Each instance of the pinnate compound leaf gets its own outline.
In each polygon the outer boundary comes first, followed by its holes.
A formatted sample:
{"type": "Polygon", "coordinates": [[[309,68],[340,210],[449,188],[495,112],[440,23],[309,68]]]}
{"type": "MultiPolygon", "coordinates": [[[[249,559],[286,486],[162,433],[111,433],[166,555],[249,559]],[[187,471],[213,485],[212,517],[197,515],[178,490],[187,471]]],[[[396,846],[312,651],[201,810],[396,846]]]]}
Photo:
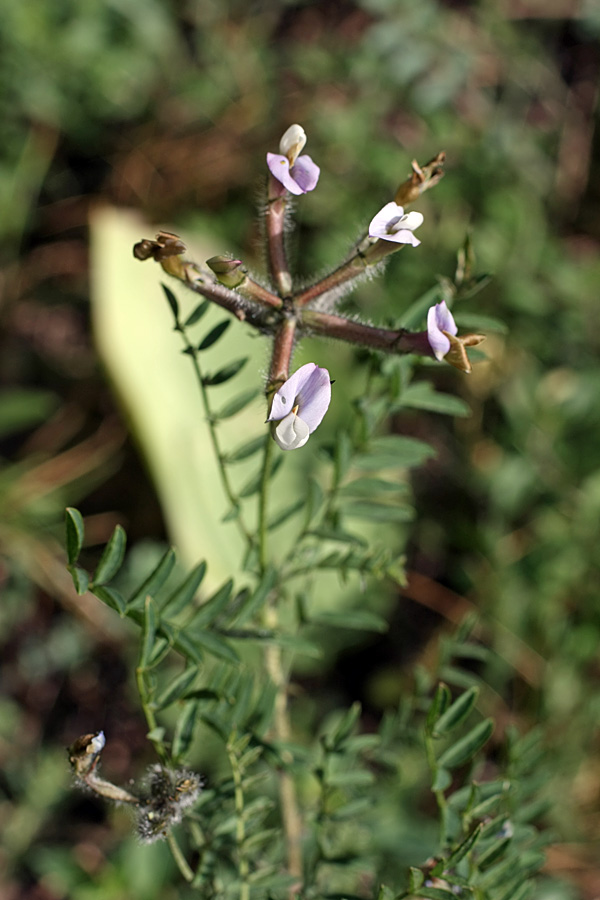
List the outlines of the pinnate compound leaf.
{"type": "MultiPolygon", "coordinates": [[[[262,467],[256,474],[249,479],[239,492],[239,497],[243,499],[252,496],[260,490],[263,477],[262,467]]],[[[280,456],[276,458],[271,467],[271,478],[273,478],[283,462],[283,453],[280,456]]]]}
{"type": "Polygon", "coordinates": [[[389,435],[372,441],[368,452],[355,458],[355,465],[363,470],[370,471],[391,467],[404,468],[418,466],[435,455],[435,450],[428,444],[415,438],[401,435],[389,435]]]}
{"type": "Polygon", "coordinates": [[[469,689],[458,697],[456,701],[439,717],[435,724],[433,731],[434,736],[440,736],[448,733],[462,723],[468,716],[474,707],[479,694],[479,689],[475,686],[469,689]]]}
{"type": "Polygon", "coordinates": [[[76,592],[80,596],[86,593],[88,589],[90,581],[88,573],[82,568],[75,566],[69,566],[68,568],[71,575],[76,592]]]}
{"type": "Polygon", "coordinates": [[[214,622],[230,601],[234,584],[233,579],[228,579],[213,595],[200,606],[189,624],[192,629],[198,629],[214,622]]]}
{"type": "Polygon", "coordinates": [[[233,417],[243,409],[257,397],[260,392],[255,387],[245,391],[227,403],[219,410],[213,414],[215,420],[223,420],[233,417]]]}
{"type": "Polygon", "coordinates": [[[267,436],[263,434],[258,437],[244,443],[230,453],[225,455],[224,460],[228,464],[242,461],[248,458],[264,448],[267,436]]]}
{"type": "Polygon", "coordinates": [[[435,768],[431,789],[433,792],[444,791],[451,785],[452,781],[451,773],[446,768],[439,766],[435,768]]]}
{"type": "Polygon", "coordinates": [[[194,630],[193,632],[188,632],[186,636],[191,643],[201,648],[212,655],[232,664],[239,663],[239,655],[224,638],[214,632],[194,630]]]}
{"type": "Polygon", "coordinates": [[[451,854],[445,862],[444,867],[448,870],[454,868],[473,848],[481,836],[482,832],[482,826],[480,823],[451,854]]]}
{"type": "Polygon", "coordinates": [[[244,596],[243,602],[239,606],[233,621],[238,628],[247,622],[262,608],[271,592],[277,583],[277,571],[269,566],[263,576],[255,591],[251,592],[244,596]]]}
{"type": "Polygon", "coordinates": [[[178,719],[175,730],[173,741],[172,751],[173,757],[176,762],[180,762],[185,756],[192,742],[197,721],[199,701],[193,700],[187,702],[182,713],[178,719]]]}
{"type": "Polygon", "coordinates": [[[174,642],[174,646],[182,655],[185,659],[196,664],[200,664],[203,659],[203,652],[193,638],[188,635],[186,631],[179,632],[174,642]]]}
{"type": "Polygon", "coordinates": [[[439,765],[443,767],[452,768],[462,765],[470,760],[485,744],[489,739],[493,732],[494,728],[494,723],[492,719],[487,719],[477,725],[472,729],[462,738],[444,752],[438,761],[439,765]]]}
{"type": "Polygon", "coordinates": [[[168,302],[175,320],[176,326],[179,322],[179,305],[177,300],[174,294],[168,286],[163,283],[161,285],[165,294],[166,298],[168,302]]]}
{"type": "Polygon", "coordinates": [[[84,526],[83,519],[80,513],[77,509],[68,507],[65,511],[66,539],[66,546],[68,563],[73,566],[77,561],[83,544],[84,536],[84,526]]]}
{"type": "Polygon", "coordinates": [[[124,616],[126,612],[126,603],[120,592],[110,587],[98,585],[99,586],[94,586],[92,591],[94,595],[108,606],[112,608],[118,612],[120,616],[124,616]]]}
{"type": "Polygon", "coordinates": [[[141,585],[136,589],[130,597],[128,603],[128,610],[143,606],[144,600],[147,595],[154,597],[167,580],[175,565],[176,559],[176,555],[173,548],[169,548],[164,554],[154,569],[141,585]]]}
{"type": "Polygon", "coordinates": [[[147,596],[145,602],[144,615],[139,663],[139,667],[142,669],[146,668],[150,660],[155,643],[157,630],[158,616],[155,604],[151,597],[147,596]]]}
{"type": "Polygon", "coordinates": [[[418,891],[418,897],[427,900],[456,900],[456,895],[449,889],[427,887],[421,886],[418,891]]]}
{"type": "Polygon", "coordinates": [[[423,885],[425,878],[424,873],[419,869],[414,867],[410,867],[409,872],[409,890],[411,894],[416,894],[419,888],[423,885]]]}
{"type": "Polygon", "coordinates": [[[343,485],[339,490],[339,495],[362,498],[366,497],[372,498],[379,494],[388,495],[391,493],[408,493],[408,485],[404,483],[395,482],[373,477],[365,477],[356,479],[343,485]]]}
{"type": "Polygon", "coordinates": [[[202,351],[206,350],[218,341],[231,324],[231,319],[227,319],[222,321],[213,327],[198,345],[197,350],[202,351]]]}
{"type": "Polygon", "coordinates": [[[311,618],[311,622],[321,625],[330,627],[357,630],[374,631],[383,633],[387,631],[389,626],[385,619],[370,611],[357,609],[355,610],[336,611],[321,613],[317,617],[311,618]]]}
{"type": "Polygon", "coordinates": [[[355,701],[342,717],[336,728],[331,736],[324,739],[327,747],[334,752],[340,749],[355,727],[360,717],[362,710],[361,704],[355,701]]]}
{"type": "Polygon", "coordinates": [[[244,357],[232,362],[215,373],[211,375],[208,375],[203,378],[203,384],[206,386],[215,386],[223,384],[237,375],[248,361],[249,357],[244,357]]]}
{"type": "Polygon", "coordinates": [[[123,527],[117,524],[109,541],[105,547],[100,560],[96,569],[92,580],[94,585],[100,585],[105,584],[111,580],[121,567],[124,558],[126,543],[126,534],[123,527]]]}
{"type": "Polygon", "coordinates": [[[155,703],[155,707],[158,711],[167,707],[183,697],[189,697],[189,690],[194,681],[198,677],[199,670],[197,666],[190,666],[184,670],[181,674],[172,681],[158,698],[155,703]]]}
{"type": "Polygon", "coordinates": [[[369,520],[369,521],[394,524],[404,523],[412,520],[415,516],[415,512],[413,508],[407,505],[395,505],[363,501],[357,502],[347,503],[343,505],[342,510],[343,514],[351,517],[369,520]]]}
{"type": "Polygon", "coordinates": [[[465,401],[453,395],[435,391],[429,382],[418,382],[408,386],[402,394],[396,408],[410,407],[453,416],[467,417],[471,415],[471,409],[465,401]]]}
{"type": "Polygon", "coordinates": [[[272,530],[280,526],[299,512],[305,507],[306,502],[304,498],[301,498],[274,515],[267,525],[267,530],[272,530]]]}
{"type": "Polygon", "coordinates": [[[210,302],[207,298],[197,306],[195,308],[184,322],[184,328],[190,327],[198,322],[202,318],[209,308],[210,302]]]}
{"type": "Polygon", "coordinates": [[[480,871],[484,871],[492,866],[496,862],[504,856],[512,841],[512,837],[504,837],[493,843],[478,857],[477,862],[480,871]]]}
{"type": "Polygon", "coordinates": [[[428,711],[426,722],[426,730],[430,735],[434,729],[435,724],[439,718],[446,710],[450,704],[451,700],[451,691],[445,683],[440,682],[437,687],[432,701],[428,711]]]}
{"type": "Polygon", "coordinates": [[[192,601],[205,575],[207,567],[206,562],[202,560],[185,579],[182,583],[167,599],[162,607],[161,614],[170,618],[174,618],[188,606],[192,601]]]}

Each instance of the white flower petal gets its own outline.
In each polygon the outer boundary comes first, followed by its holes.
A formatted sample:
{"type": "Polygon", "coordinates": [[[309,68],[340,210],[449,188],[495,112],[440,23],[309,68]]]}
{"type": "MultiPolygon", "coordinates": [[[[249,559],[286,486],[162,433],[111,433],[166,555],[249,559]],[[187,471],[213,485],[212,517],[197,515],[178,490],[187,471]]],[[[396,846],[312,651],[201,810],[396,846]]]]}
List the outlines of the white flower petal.
{"type": "Polygon", "coordinates": [[[279,148],[279,152],[288,158],[292,166],[297,157],[305,145],[307,139],[303,128],[297,124],[293,124],[285,131],[280,141],[279,148]]]}
{"type": "Polygon", "coordinates": [[[276,442],[282,450],[290,450],[300,448],[308,441],[310,433],[308,425],[298,416],[294,412],[290,412],[285,418],[281,419],[275,429],[273,435],[276,442]]]}

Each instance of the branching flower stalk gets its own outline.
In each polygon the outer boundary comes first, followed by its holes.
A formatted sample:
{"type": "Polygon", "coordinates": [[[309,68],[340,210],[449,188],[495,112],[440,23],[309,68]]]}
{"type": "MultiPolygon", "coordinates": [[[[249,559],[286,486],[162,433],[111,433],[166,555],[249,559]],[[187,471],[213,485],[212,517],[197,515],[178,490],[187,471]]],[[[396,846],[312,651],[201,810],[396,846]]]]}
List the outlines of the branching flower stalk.
{"type": "MultiPolygon", "coordinates": [[[[423,332],[383,328],[337,313],[338,301],[368,274],[379,270],[393,253],[407,245],[416,248],[421,243],[414,233],[424,220],[421,212],[404,212],[426,190],[438,183],[443,174],[444,154],[440,153],[422,167],[413,161],[411,175],[398,189],[394,198],[373,216],[364,235],[356,242],[347,259],[314,284],[295,291],[286,251],[285,238],[291,197],[315,190],[321,172],[309,156],[301,154],[307,138],[300,125],[292,125],[281,138],[278,153],[267,153],[268,181],[265,215],[266,256],[269,267],[270,285],[265,285],[250,275],[242,260],[219,255],[207,261],[208,270],[185,258],[186,248],[178,236],[161,231],[154,240],[144,239],[133,247],[137,259],[155,259],[169,275],[272,340],[271,361],[265,386],[266,418],[273,439],[283,451],[302,448],[324,417],[331,399],[331,381],[328,370],[310,362],[290,375],[294,349],[302,338],[310,335],[338,340],[393,355],[413,354],[445,361],[468,373],[472,369],[465,348],[477,345],[484,337],[476,334],[458,336],[454,319],[444,302],[432,307],[423,332]]],[[[286,764],[293,762],[288,754],[285,767],[278,772],[280,806],[286,844],[289,875],[302,878],[301,840],[303,827],[292,776],[286,764]]],[[[289,672],[284,664],[281,646],[274,642],[266,645],[266,668],[276,691],[273,727],[275,741],[284,747],[291,739],[288,699],[289,672]]],[[[271,564],[267,539],[268,489],[271,478],[274,443],[266,439],[258,503],[256,577],[263,579],[271,564]]],[[[181,334],[199,384],[225,492],[233,508],[239,509],[239,502],[226,471],[197,354],[174,308],[176,330],[181,334]]],[[[269,595],[262,614],[262,625],[276,635],[280,628],[279,604],[283,586],[280,579],[269,595]]],[[[240,857],[243,900],[248,893],[246,861],[240,857]]],[[[236,519],[250,549],[254,539],[240,515],[236,519]]],[[[236,781],[236,810],[241,797],[236,781]]],[[[238,846],[242,846],[244,834],[238,834],[238,846]]]]}

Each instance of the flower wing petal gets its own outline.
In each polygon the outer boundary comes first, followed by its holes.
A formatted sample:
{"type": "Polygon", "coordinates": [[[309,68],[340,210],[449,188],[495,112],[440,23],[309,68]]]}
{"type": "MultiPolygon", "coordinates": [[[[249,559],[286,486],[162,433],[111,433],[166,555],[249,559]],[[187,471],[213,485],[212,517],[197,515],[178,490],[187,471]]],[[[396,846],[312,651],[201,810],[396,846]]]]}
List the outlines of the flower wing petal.
{"type": "Polygon", "coordinates": [[[314,432],[323,419],[331,402],[331,383],[328,370],[316,366],[305,383],[297,394],[298,414],[308,426],[310,433],[314,432]]]}
{"type": "Polygon", "coordinates": [[[277,391],[274,396],[268,421],[276,421],[284,418],[291,412],[296,402],[297,397],[317,367],[315,363],[307,363],[294,372],[277,391]]]}
{"type": "Polygon", "coordinates": [[[385,238],[387,234],[387,228],[390,221],[395,218],[403,216],[404,212],[403,207],[392,201],[384,206],[373,218],[370,222],[368,232],[370,237],[376,237],[385,238]]]}
{"type": "Polygon", "coordinates": [[[304,192],[295,181],[290,173],[290,166],[288,158],[280,154],[267,153],[267,165],[273,176],[291,193],[298,195],[304,192]]]}
{"type": "Polygon", "coordinates": [[[298,157],[291,169],[291,175],[296,184],[300,188],[300,192],[305,193],[313,190],[316,186],[318,182],[320,174],[320,167],[316,165],[308,155],[304,155],[298,157]]]}
{"type": "Polygon", "coordinates": [[[457,334],[457,327],[452,315],[445,302],[441,300],[441,303],[434,305],[429,309],[427,317],[427,332],[428,340],[436,358],[440,360],[450,351],[450,340],[443,332],[447,332],[453,335],[457,334]]]}

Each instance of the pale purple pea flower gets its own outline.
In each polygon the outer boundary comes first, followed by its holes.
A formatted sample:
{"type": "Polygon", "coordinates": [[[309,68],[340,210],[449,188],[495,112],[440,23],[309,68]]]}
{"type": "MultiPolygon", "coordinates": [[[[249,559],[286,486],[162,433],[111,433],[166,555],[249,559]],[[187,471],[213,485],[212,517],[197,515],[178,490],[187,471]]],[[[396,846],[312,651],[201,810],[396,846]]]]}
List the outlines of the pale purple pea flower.
{"type": "Polygon", "coordinates": [[[424,216],[415,210],[405,214],[403,207],[392,201],[383,207],[373,218],[370,223],[368,232],[369,236],[398,243],[409,244],[416,247],[420,242],[412,232],[423,223],[424,216]]]}
{"type": "Polygon", "coordinates": [[[451,348],[451,342],[447,334],[454,336],[457,334],[458,329],[451,313],[444,300],[429,309],[427,317],[427,333],[428,341],[436,359],[441,361],[451,348]]]}
{"type": "Polygon", "coordinates": [[[313,190],[317,185],[320,173],[320,169],[308,155],[298,156],[306,142],[306,134],[300,125],[292,125],[286,131],[280,141],[279,154],[267,153],[267,161],[268,167],[274,177],[278,181],[291,193],[297,195],[313,190]]]}
{"type": "Polygon", "coordinates": [[[329,372],[313,363],[307,363],[298,369],[277,391],[274,396],[268,421],[278,421],[273,434],[275,440],[281,449],[286,450],[296,449],[303,446],[321,422],[329,406],[331,398],[331,384],[329,372]]]}

